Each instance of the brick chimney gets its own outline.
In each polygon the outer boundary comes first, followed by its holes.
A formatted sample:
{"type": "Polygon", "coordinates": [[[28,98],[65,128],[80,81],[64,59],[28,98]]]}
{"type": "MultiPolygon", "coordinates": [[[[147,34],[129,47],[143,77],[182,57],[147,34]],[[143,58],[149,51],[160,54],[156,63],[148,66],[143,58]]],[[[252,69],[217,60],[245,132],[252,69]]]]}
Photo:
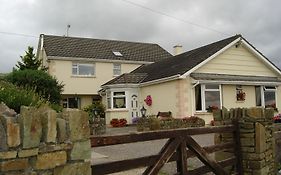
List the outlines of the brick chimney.
{"type": "Polygon", "coordinates": [[[173,45],[174,51],[174,55],[178,55],[182,53],[183,52],[182,47],[182,45],[175,45],[174,47],[173,45]]]}

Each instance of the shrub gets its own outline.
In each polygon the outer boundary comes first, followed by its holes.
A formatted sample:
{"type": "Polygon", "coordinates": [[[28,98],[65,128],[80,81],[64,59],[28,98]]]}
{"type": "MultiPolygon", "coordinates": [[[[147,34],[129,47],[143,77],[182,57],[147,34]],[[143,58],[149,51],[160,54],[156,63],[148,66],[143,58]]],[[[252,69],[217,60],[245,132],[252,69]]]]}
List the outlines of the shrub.
{"type": "Polygon", "coordinates": [[[33,90],[20,88],[10,83],[4,81],[0,81],[0,102],[4,102],[9,108],[13,109],[18,113],[20,112],[20,108],[22,105],[27,106],[39,106],[44,102],[33,90]]]}
{"type": "Polygon", "coordinates": [[[61,94],[64,85],[58,82],[58,80],[48,74],[48,73],[41,70],[37,70],[25,69],[23,70],[15,70],[11,73],[6,76],[7,81],[12,83],[17,86],[22,87],[29,89],[32,89],[42,97],[51,103],[53,103],[60,104],[61,94]]]}
{"type": "Polygon", "coordinates": [[[91,124],[93,121],[93,110],[96,109],[97,109],[98,113],[98,117],[99,116],[103,118],[105,118],[105,107],[102,103],[98,102],[96,102],[83,108],[84,111],[88,113],[89,117],[89,120],[91,124]]]}

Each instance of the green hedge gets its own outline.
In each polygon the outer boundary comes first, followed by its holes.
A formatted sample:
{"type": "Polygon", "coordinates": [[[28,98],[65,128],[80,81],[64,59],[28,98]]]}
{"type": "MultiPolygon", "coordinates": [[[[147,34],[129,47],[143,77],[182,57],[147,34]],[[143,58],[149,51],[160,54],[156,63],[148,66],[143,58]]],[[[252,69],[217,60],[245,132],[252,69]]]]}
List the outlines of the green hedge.
{"type": "Polygon", "coordinates": [[[22,87],[29,89],[32,89],[43,98],[51,103],[54,103],[59,104],[61,99],[61,93],[63,90],[63,84],[59,83],[57,79],[49,75],[48,73],[41,70],[37,70],[26,69],[22,70],[15,70],[7,75],[5,78],[8,82],[12,83],[17,86],[22,87]]]}
{"type": "Polygon", "coordinates": [[[31,90],[20,88],[10,83],[0,80],[0,102],[4,102],[9,108],[13,109],[18,113],[20,112],[20,108],[22,105],[27,106],[40,106],[44,101],[32,90],[31,90]]]}

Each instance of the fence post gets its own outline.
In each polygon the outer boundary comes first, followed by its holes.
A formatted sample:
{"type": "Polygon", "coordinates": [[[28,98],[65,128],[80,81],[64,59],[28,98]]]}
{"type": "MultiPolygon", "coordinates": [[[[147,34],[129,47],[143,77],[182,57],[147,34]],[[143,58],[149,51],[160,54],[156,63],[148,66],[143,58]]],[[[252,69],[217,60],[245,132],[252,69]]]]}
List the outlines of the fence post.
{"type": "Polygon", "coordinates": [[[237,116],[235,116],[233,120],[233,124],[235,127],[234,137],[235,145],[235,151],[234,151],[236,159],[237,159],[237,165],[236,163],[237,173],[240,175],[244,174],[243,173],[242,159],[241,144],[240,139],[240,135],[239,120],[237,116]]]}

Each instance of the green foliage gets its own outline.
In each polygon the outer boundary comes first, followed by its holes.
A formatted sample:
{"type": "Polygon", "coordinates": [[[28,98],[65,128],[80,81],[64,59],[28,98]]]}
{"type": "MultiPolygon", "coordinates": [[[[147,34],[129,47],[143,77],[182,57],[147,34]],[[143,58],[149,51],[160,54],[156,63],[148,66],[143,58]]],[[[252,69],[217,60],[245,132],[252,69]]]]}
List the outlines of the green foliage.
{"type": "Polygon", "coordinates": [[[18,113],[20,112],[20,108],[22,105],[27,106],[40,106],[43,102],[37,94],[32,90],[31,90],[20,88],[10,83],[4,81],[0,81],[0,102],[4,102],[9,108],[13,109],[18,113]]]}
{"type": "Polygon", "coordinates": [[[97,109],[98,113],[99,116],[103,118],[105,117],[105,107],[102,103],[98,102],[96,102],[83,108],[83,110],[87,112],[89,115],[89,120],[91,124],[93,120],[94,115],[93,117],[93,109],[97,109]]]}
{"type": "Polygon", "coordinates": [[[32,89],[37,93],[43,98],[51,103],[59,104],[60,103],[61,95],[62,90],[63,92],[63,87],[64,85],[58,82],[58,80],[51,76],[47,73],[41,70],[23,69],[25,70],[15,70],[11,73],[6,76],[7,81],[12,83],[17,86],[22,87],[29,89],[32,89]]]}
{"type": "Polygon", "coordinates": [[[42,61],[37,58],[34,53],[33,54],[34,48],[29,46],[28,45],[28,49],[29,50],[25,51],[25,55],[24,56],[20,56],[20,57],[22,61],[23,62],[18,61],[18,64],[15,66],[21,70],[28,69],[37,70],[39,69],[42,63],[42,61]]]}
{"type": "Polygon", "coordinates": [[[47,105],[57,112],[62,112],[63,108],[63,107],[59,104],[50,103],[47,105]]]}

